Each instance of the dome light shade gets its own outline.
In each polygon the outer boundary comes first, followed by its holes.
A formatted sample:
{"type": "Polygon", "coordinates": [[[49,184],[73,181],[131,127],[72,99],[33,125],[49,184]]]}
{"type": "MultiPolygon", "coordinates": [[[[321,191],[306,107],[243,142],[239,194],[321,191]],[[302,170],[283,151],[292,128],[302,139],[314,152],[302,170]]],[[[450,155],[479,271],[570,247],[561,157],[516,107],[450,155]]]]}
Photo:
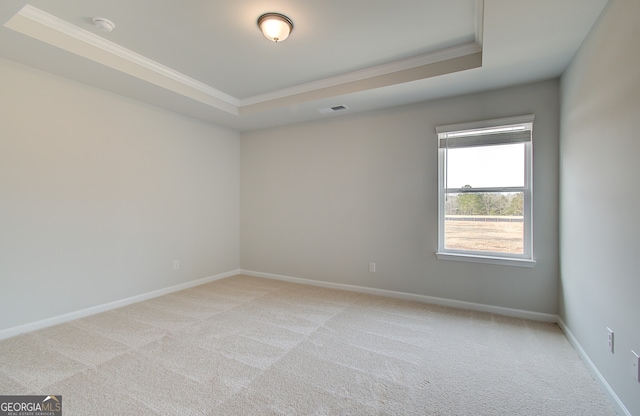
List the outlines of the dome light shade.
{"type": "Polygon", "coordinates": [[[293,29],[293,23],[287,16],[277,13],[265,13],[259,17],[257,22],[260,29],[266,38],[276,43],[283,41],[289,36],[293,29]]]}

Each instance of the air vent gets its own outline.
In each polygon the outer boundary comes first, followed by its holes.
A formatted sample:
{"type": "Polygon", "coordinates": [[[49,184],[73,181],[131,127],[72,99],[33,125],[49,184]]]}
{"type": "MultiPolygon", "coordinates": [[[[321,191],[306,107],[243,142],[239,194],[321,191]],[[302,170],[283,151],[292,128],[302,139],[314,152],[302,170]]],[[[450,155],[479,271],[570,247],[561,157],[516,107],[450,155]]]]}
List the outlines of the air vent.
{"type": "Polygon", "coordinates": [[[350,108],[345,105],[336,105],[338,106],[334,106],[326,108],[318,109],[319,112],[324,114],[329,113],[337,112],[339,111],[343,111],[348,109],[350,108]]]}

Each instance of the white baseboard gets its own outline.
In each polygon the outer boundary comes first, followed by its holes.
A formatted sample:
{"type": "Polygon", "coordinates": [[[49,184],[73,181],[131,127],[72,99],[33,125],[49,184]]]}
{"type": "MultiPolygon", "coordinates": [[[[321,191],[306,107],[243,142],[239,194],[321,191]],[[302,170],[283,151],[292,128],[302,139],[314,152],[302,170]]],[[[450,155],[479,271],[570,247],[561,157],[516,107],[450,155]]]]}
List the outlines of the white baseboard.
{"type": "Polygon", "coordinates": [[[99,305],[76,311],[7,329],[0,330],[0,340],[12,337],[21,334],[56,325],[110,310],[175,292],[221,279],[240,274],[240,269],[231,271],[207,277],[183,283],[169,287],[149,292],[123,299],[99,305]]]}
{"type": "Polygon", "coordinates": [[[632,416],[620,399],[597,368],[565,323],[561,318],[558,318],[558,324],[565,335],[580,357],[610,400],[616,408],[616,413],[626,416],[632,416]]]}
{"type": "Polygon", "coordinates": [[[492,313],[505,316],[548,322],[558,323],[560,327],[578,354],[614,405],[617,412],[625,416],[632,416],[595,365],[562,319],[557,315],[502,307],[443,298],[344,284],[307,279],[240,269],[235,270],[145,293],[127,298],[18,326],[0,330],[0,340],[12,337],[21,334],[56,325],[164,295],[240,274],[329,288],[390,297],[416,301],[461,309],[492,313]]]}
{"type": "Polygon", "coordinates": [[[495,306],[468,302],[450,299],[380,289],[344,284],[321,281],[246,270],[240,270],[241,273],[247,275],[297,283],[329,288],[345,290],[356,292],[397,298],[416,301],[461,309],[492,313],[505,316],[514,317],[538,321],[556,323],[558,320],[558,315],[495,306]]]}

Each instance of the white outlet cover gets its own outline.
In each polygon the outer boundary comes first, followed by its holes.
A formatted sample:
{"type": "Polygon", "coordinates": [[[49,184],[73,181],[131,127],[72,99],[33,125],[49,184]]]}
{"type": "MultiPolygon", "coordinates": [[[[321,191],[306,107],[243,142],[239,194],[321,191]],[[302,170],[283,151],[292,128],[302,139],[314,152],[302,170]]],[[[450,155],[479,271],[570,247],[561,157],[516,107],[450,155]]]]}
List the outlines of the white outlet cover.
{"type": "Polygon", "coordinates": [[[634,377],[639,383],[640,381],[640,357],[637,353],[632,350],[631,352],[632,354],[632,368],[634,377]]]}

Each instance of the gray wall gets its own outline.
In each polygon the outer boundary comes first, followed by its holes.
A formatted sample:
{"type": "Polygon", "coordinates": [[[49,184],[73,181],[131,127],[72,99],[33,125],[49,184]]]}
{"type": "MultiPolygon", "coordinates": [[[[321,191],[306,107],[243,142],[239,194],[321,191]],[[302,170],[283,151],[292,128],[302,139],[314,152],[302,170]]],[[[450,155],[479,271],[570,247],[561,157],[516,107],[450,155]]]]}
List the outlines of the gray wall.
{"type": "Polygon", "coordinates": [[[631,348],[640,353],[640,213],[640,58],[638,51],[640,4],[637,0],[615,0],[610,3],[575,57],[561,81],[561,250],[562,256],[560,314],[569,329],[632,415],[640,415],[640,384],[631,377],[631,348]],[[615,354],[608,352],[606,326],[615,330],[615,354]]]}
{"type": "Polygon", "coordinates": [[[557,80],[378,111],[330,118],[326,120],[246,133],[241,135],[241,267],[245,270],[390,290],[545,313],[556,314],[558,301],[558,172],[559,86],[557,80]],[[436,259],[438,228],[438,192],[437,143],[434,129],[437,125],[529,114],[536,114],[534,129],[534,254],[538,264],[532,269],[441,260],[436,259]],[[377,273],[368,273],[368,262],[377,262],[377,273]]]}
{"type": "Polygon", "coordinates": [[[0,61],[0,330],[48,318],[228,271],[239,268],[239,134],[203,123],[6,61],[0,61]],[[173,271],[173,262],[178,258],[182,263],[181,270],[173,271]]]}

